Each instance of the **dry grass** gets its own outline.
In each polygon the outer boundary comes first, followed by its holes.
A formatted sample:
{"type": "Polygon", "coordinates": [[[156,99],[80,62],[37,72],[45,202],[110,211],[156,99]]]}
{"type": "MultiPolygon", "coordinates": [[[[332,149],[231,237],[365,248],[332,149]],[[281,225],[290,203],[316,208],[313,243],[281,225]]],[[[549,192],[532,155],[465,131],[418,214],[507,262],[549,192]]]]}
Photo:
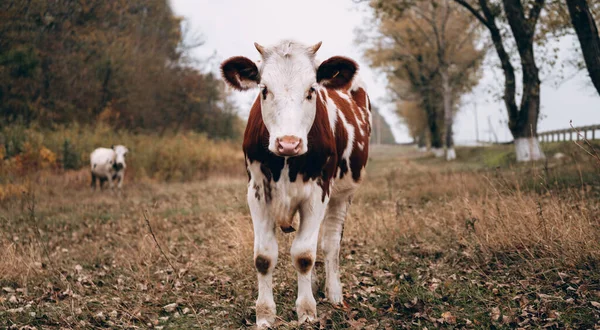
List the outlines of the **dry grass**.
{"type": "MultiPolygon", "coordinates": [[[[385,328],[446,327],[507,328],[520,327],[590,328],[599,323],[600,287],[598,272],[600,256],[600,174],[594,162],[572,157],[560,162],[488,170],[465,162],[445,166],[402,147],[375,148],[368,170],[369,175],[353,203],[345,229],[342,247],[342,278],[347,306],[339,309],[327,304],[321,293],[318,308],[323,328],[385,328]]],[[[46,328],[145,328],[149,327],[225,329],[249,327],[254,322],[255,275],[252,263],[252,228],[245,201],[246,178],[241,165],[239,174],[226,176],[213,175],[203,181],[165,184],[144,179],[127,185],[124,197],[90,192],[83,172],[69,172],[67,181],[50,175],[31,180],[31,193],[1,204],[0,215],[0,288],[0,324],[46,328]],[[169,260],[161,254],[143,218],[144,209],[157,240],[169,260]]],[[[281,328],[294,327],[295,274],[288,256],[292,235],[280,234],[280,258],[275,275],[275,292],[281,328]]]]}

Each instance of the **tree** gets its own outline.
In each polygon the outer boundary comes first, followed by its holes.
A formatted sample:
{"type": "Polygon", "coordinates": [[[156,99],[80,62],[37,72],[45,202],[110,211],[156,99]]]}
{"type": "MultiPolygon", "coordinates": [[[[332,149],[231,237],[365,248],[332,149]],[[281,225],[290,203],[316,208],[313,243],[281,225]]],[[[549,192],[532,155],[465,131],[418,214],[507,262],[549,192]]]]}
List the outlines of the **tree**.
{"type": "Polygon", "coordinates": [[[593,16],[588,5],[587,0],[566,0],[567,5],[573,27],[574,27],[580,43],[583,55],[588,72],[594,86],[600,95],[600,38],[598,29],[593,16]]]}
{"type": "Polygon", "coordinates": [[[185,38],[181,18],[174,15],[167,0],[81,0],[77,1],[7,0],[0,2],[0,119],[7,123],[19,120],[27,124],[36,122],[43,126],[63,125],[72,123],[93,124],[101,120],[116,128],[164,132],[169,130],[190,129],[204,132],[211,137],[232,137],[236,135],[231,129],[238,128],[236,115],[227,99],[222,82],[211,75],[199,72],[186,62],[186,52],[202,43],[185,38]]]}
{"type": "Polygon", "coordinates": [[[489,32],[495,49],[498,55],[505,78],[503,99],[507,109],[509,121],[508,125],[515,142],[517,161],[526,161],[544,159],[544,155],[537,139],[537,128],[540,105],[540,87],[539,70],[536,64],[533,47],[537,23],[546,0],[533,0],[528,3],[528,15],[521,0],[502,0],[502,8],[489,0],[477,0],[478,6],[466,0],[453,0],[468,10],[489,32]],[[517,91],[515,69],[511,61],[510,56],[504,45],[504,37],[496,21],[503,12],[508,23],[517,47],[522,73],[522,92],[521,103],[517,105],[516,97],[517,91]]]}
{"type": "Polygon", "coordinates": [[[378,144],[395,144],[396,142],[391,129],[390,125],[386,122],[385,118],[381,115],[379,109],[376,107],[372,107],[372,124],[371,143],[378,144]]]}
{"type": "Polygon", "coordinates": [[[461,95],[469,91],[479,79],[478,72],[484,52],[476,48],[475,44],[478,38],[477,27],[468,16],[457,10],[457,6],[449,0],[421,1],[411,2],[403,0],[393,1],[373,0],[371,4],[380,21],[379,28],[381,36],[373,49],[367,53],[373,64],[382,68],[387,72],[390,85],[398,98],[410,101],[418,100],[421,104],[418,108],[425,112],[430,133],[431,146],[438,155],[443,155],[442,142],[445,142],[447,160],[456,158],[453,147],[452,128],[453,120],[461,95]]]}
{"type": "Polygon", "coordinates": [[[416,143],[420,150],[424,150],[426,147],[426,142],[428,130],[427,120],[425,111],[421,110],[419,102],[396,100],[396,112],[398,115],[404,122],[408,128],[410,135],[416,143]]]}

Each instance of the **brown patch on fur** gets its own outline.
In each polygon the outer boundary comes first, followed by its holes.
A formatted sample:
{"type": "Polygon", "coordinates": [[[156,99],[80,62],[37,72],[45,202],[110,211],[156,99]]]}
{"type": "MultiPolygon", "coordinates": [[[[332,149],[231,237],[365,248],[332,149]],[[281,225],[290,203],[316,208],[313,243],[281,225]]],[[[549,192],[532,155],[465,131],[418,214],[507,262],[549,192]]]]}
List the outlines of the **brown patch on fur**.
{"type": "Polygon", "coordinates": [[[271,263],[270,259],[260,255],[255,258],[255,266],[258,272],[264,275],[266,275],[267,274],[271,264],[271,263]]]}
{"type": "Polygon", "coordinates": [[[352,98],[360,108],[367,109],[366,98],[366,93],[364,89],[360,88],[357,89],[352,91],[351,90],[351,94],[352,98]]]}
{"type": "Polygon", "coordinates": [[[313,265],[313,259],[312,255],[308,252],[306,252],[301,254],[295,258],[295,262],[297,269],[300,273],[304,274],[308,273],[311,269],[313,265]]]}
{"type": "Polygon", "coordinates": [[[263,185],[265,200],[265,201],[268,205],[271,201],[272,199],[272,189],[270,180],[269,180],[265,178],[263,181],[263,185]]]}
{"type": "Polygon", "coordinates": [[[259,202],[260,200],[260,186],[258,184],[254,183],[253,188],[255,191],[255,197],[259,202]]]}
{"type": "MultiPolygon", "coordinates": [[[[363,133],[362,135],[359,128],[360,123],[356,120],[364,115],[366,119],[369,114],[367,109],[359,106],[356,99],[352,98],[353,102],[349,102],[340,97],[337,93],[332,91],[329,96],[343,114],[348,124],[354,127],[354,140],[352,148],[352,152],[349,158],[350,164],[345,164],[345,159],[340,159],[338,165],[343,173],[346,168],[350,168],[353,180],[357,182],[360,181],[361,171],[366,165],[368,158],[369,137],[371,129],[368,121],[362,125],[363,133]],[[358,146],[359,143],[363,145],[363,151],[358,146]]],[[[340,135],[338,129],[345,131],[341,122],[340,125],[336,125],[336,135],[340,135]]],[[[343,144],[344,150],[348,142],[346,136],[346,140],[343,144]]],[[[364,105],[364,96],[359,93],[357,97],[362,96],[364,105]]],[[[341,144],[342,141],[337,140],[341,144]]],[[[340,173],[340,177],[344,176],[340,173]]]]}

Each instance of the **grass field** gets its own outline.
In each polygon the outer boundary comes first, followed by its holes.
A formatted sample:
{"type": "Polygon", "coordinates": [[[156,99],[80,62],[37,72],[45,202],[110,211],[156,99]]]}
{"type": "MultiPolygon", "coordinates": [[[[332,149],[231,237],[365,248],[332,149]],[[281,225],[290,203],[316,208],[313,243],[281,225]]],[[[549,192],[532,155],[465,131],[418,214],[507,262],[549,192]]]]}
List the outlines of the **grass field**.
{"type": "MultiPolygon", "coordinates": [[[[377,147],[372,151],[367,178],[351,206],[342,243],[341,269],[345,295],[344,307],[331,306],[320,292],[317,307],[320,319],[315,328],[328,329],[465,328],[600,328],[600,163],[573,145],[548,145],[549,156],[560,150],[566,157],[537,164],[515,165],[508,146],[458,149],[459,161],[449,164],[420,154],[408,147],[377,147]]],[[[247,178],[240,163],[240,175],[212,176],[202,181],[167,183],[149,180],[126,181],[123,196],[89,191],[87,170],[30,177],[27,192],[0,205],[0,327],[59,328],[90,328],[235,329],[253,326],[256,280],[252,260],[252,226],[245,199],[247,178]]],[[[296,293],[296,274],[290,262],[289,251],[292,234],[280,234],[280,254],[274,281],[280,328],[297,328],[293,309],[296,293]]],[[[322,266],[316,265],[323,280],[322,266]]]]}

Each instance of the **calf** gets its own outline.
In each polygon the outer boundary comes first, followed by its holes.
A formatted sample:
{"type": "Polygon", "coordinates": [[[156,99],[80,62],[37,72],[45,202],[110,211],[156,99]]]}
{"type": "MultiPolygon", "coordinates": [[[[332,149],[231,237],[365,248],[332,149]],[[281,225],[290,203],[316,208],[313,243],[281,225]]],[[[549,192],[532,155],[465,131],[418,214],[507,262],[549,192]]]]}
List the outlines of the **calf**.
{"type": "Polygon", "coordinates": [[[92,189],[96,189],[96,180],[100,179],[100,188],[102,188],[105,181],[109,181],[109,186],[112,190],[114,187],[114,180],[118,181],[117,189],[121,189],[123,182],[126,166],[125,159],[129,149],[122,145],[117,145],[110,148],[98,148],[93,151],[90,156],[91,175],[92,179],[91,184],[92,189]]]}
{"type": "Polygon", "coordinates": [[[325,256],[326,281],[325,290],[328,300],[334,304],[342,303],[342,289],[339,271],[339,254],[343,225],[351,199],[361,180],[367,160],[371,125],[370,102],[365,89],[356,75],[358,66],[352,59],[337,56],[320,63],[314,59],[321,43],[309,47],[293,41],[284,41],[274,46],[267,48],[255,43],[255,47],[261,55],[261,60],[256,63],[245,57],[233,57],[223,62],[221,67],[223,78],[236,90],[246,90],[257,87],[260,91],[251,109],[244,136],[243,147],[249,180],[247,199],[254,227],[254,261],[258,278],[258,298],[256,304],[256,321],[259,328],[271,326],[275,320],[276,310],[272,288],[272,278],[278,255],[278,246],[275,229],[278,225],[284,232],[293,231],[292,221],[297,211],[300,216],[299,228],[291,248],[291,256],[298,275],[298,292],[296,310],[300,322],[315,320],[317,315],[316,304],[311,287],[319,233],[321,228],[321,247],[325,256]]]}

